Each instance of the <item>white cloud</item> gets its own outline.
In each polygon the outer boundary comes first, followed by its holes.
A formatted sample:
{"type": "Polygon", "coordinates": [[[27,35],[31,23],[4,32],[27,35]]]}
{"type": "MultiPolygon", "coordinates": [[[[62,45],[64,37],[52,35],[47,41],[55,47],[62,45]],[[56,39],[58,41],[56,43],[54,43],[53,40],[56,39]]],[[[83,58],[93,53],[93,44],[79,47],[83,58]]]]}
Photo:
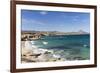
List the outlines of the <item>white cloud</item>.
{"type": "Polygon", "coordinates": [[[41,13],[40,11],[40,14],[45,15],[48,13],[46,11],[42,11],[41,13]]]}

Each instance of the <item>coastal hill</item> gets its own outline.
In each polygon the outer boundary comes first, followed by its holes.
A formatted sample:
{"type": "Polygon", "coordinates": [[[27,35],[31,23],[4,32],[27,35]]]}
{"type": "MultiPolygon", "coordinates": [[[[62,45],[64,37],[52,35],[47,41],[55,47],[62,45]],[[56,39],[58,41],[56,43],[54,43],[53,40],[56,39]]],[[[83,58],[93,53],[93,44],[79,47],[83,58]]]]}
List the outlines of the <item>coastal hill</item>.
{"type": "Polygon", "coordinates": [[[82,30],[80,30],[76,32],[66,32],[52,31],[22,31],[21,34],[21,39],[24,40],[28,39],[33,40],[35,40],[41,38],[41,36],[49,36],[62,35],[84,35],[89,34],[89,33],[82,30]]]}
{"type": "Polygon", "coordinates": [[[76,35],[89,34],[89,33],[82,30],[80,30],[76,32],[66,32],[54,31],[22,31],[22,34],[37,34],[50,35],[76,35]]]}

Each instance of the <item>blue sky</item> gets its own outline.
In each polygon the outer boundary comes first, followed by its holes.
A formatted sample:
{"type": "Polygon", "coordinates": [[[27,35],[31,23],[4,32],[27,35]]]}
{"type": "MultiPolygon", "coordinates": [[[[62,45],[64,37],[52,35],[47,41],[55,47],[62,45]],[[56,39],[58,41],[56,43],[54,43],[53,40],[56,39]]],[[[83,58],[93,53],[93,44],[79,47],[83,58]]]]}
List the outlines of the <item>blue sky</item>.
{"type": "Polygon", "coordinates": [[[88,32],[90,32],[90,15],[89,13],[85,13],[81,12],[82,13],[78,12],[65,12],[51,11],[47,11],[31,10],[21,10],[21,26],[22,30],[28,31],[27,30],[31,31],[29,30],[42,31],[54,31],[67,32],[71,32],[76,31],[74,32],[81,30],[88,32]]]}

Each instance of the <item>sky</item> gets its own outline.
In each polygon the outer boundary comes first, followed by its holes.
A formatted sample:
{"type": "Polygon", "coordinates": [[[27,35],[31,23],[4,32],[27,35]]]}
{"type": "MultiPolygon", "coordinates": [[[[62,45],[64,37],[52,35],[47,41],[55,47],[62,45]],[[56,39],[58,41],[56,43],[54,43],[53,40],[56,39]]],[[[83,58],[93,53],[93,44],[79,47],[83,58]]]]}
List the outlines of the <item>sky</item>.
{"type": "Polygon", "coordinates": [[[90,32],[90,13],[78,12],[68,12],[52,11],[45,11],[39,10],[41,11],[37,10],[21,10],[21,25],[22,31],[33,31],[31,30],[36,31],[53,31],[68,32],[74,32],[72,31],[76,32],[80,30],[82,30],[86,32],[90,32]]]}

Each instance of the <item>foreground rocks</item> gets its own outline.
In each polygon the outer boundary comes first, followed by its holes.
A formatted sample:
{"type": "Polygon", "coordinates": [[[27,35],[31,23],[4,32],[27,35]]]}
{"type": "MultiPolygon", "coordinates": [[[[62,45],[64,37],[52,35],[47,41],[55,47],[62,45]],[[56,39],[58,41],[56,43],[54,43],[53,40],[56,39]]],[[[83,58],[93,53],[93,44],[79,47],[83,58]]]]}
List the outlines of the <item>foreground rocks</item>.
{"type": "Polygon", "coordinates": [[[32,45],[30,41],[22,41],[22,46],[21,57],[21,61],[22,63],[33,62],[48,62],[61,61],[65,61],[65,59],[60,57],[59,55],[55,55],[53,52],[53,51],[42,49],[40,49],[32,45]],[[32,48],[32,46],[33,46],[33,47],[32,48]]]}

